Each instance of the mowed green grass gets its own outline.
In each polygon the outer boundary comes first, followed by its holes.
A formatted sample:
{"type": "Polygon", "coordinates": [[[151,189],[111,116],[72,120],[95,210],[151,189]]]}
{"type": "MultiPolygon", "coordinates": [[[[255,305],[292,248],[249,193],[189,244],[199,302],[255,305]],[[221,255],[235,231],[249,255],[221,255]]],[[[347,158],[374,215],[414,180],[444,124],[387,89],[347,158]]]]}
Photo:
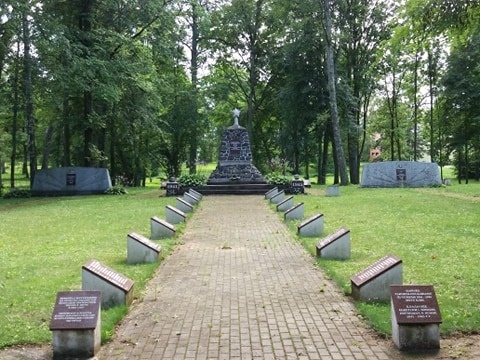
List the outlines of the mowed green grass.
{"type": "MultiPolygon", "coordinates": [[[[450,187],[415,189],[404,188],[394,189],[362,189],[354,186],[340,187],[341,197],[325,197],[323,188],[309,189],[310,195],[296,195],[295,202],[305,202],[306,217],[319,213],[324,213],[324,235],[332,233],[341,227],[347,227],[351,232],[351,259],[344,261],[318,259],[318,263],[338,284],[347,295],[351,293],[350,277],[389,253],[398,257],[403,261],[403,284],[429,284],[434,285],[443,321],[441,332],[446,335],[456,332],[480,332],[480,304],[477,299],[480,286],[480,183],[471,183],[467,185],[454,184],[450,187]]],[[[390,312],[390,304],[371,304],[357,303],[359,310],[376,329],[387,334],[391,333],[390,312]]],[[[315,255],[315,245],[320,239],[301,238],[302,243],[308,248],[311,253],[315,255]]],[[[295,232],[298,221],[290,224],[291,229],[295,232]]]]}
{"type": "MultiPolygon", "coordinates": [[[[66,197],[37,198],[10,200],[0,199],[0,348],[13,344],[30,343],[42,343],[52,341],[49,326],[57,291],[81,290],[81,268],[89,259],[95,259],[135,281],[134,292],[136,298],[140,297],[147,281],[158,267],[158,263],[141,265],[126,265],[126,242],[127,234],[134,231],[148,237],[150,236],[150,217],[155,216],[163,218],[166,204],[174,205],[175,198],[158,197],[165,192],[157,189],[130,190],[128,195],[116,196],[109,195],[66,197]]],[[[121,307],[102,312],[102,336],[105,340],[111,335],[115,324],[128,310],[121,307]]],[[[166,253],[176,240],[161,240],[166,253]]]]}

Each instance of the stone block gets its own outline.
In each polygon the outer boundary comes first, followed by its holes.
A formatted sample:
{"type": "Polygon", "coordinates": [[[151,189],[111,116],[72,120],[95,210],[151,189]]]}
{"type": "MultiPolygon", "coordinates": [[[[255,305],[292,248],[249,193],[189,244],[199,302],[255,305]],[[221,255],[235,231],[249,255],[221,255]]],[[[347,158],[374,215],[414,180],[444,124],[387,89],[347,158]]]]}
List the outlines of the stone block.
{"type": "Polygon", "coordinates": [[[309,237],[313,237],[322,235],[324,226],[324,218],[323,214],[316,214],[303,222],[297,226],[298,234],[301,236],[309,237]]]}
{"type": "Polygon", "coordinates": [[[151,237],[149,237],[153,240],[157,240],[163,238],[165,238],[174,237],[176,233],[176,229],[175,226],[157,217],[152,217],[151,220],[151,237]]]}
{"type": "Polygon", "coordinates": [[[148,263],[157,262],[161,251],[161,246],[153,242],[141,235],[134,232],[127,235],[127,263],[129,264],[148,263]]]}
{"type": "Polygon", "coordinates": [[[276,210],[279,212],[284,212],[291,208],[294,204],[294,198],[295,197],[291,196],[282,201],[276,205],[276,210]]]}
{"type": "Polygon", "coordinates": [[[193,211],[193,205],[181,198],[178,198],[177,196],[176,201],[175,208],[176,208],[185,213],[188,213],[193,211]]]}
{"type": "Polygon", "coordinates": [[[337,259],[342,260],[350,258],[351,251],[350,236],[350,231],[347,229],[342,227],[319,242],[316,246],[316,252],[317,256],[326,259],[337,259]]]}
{"type": "Polygon", "coordinates": [[[284,212],[284,219],[285,221],[292,220],[300,220],[304,218],[304,215],[305,207],[303,202],[293,206],[284,212]]]}
{"type": "Polygon", "coordinates": [[[186,221],[186,217],[185,213],[178,209],[172,206],[168,205],[167,205],[165,210],[166,214],[166,221],[171,224],[178,224],[186,221]]]}

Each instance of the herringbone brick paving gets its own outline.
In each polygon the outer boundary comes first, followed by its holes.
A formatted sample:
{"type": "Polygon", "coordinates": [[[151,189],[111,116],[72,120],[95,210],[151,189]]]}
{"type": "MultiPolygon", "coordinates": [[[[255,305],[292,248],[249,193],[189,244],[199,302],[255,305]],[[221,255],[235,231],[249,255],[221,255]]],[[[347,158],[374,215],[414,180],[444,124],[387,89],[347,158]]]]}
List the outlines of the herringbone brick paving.
{"type": "Polygon", "coordinates": [[[181,236],[182,243],[160,266],[155,276],[149,284],[142,302],[134,305],[118,329],[113,341],[103,346],[96,358],[103,360],[142,359],[367,359],[397,359],[402,357],[389,341],[377,337],[358,317],[351,301],[336,288],[319,268],[313,266],[313,259],[292,236],[287,227],[269,207],[262,196],[209,196],[203,198],[181,236]]]}

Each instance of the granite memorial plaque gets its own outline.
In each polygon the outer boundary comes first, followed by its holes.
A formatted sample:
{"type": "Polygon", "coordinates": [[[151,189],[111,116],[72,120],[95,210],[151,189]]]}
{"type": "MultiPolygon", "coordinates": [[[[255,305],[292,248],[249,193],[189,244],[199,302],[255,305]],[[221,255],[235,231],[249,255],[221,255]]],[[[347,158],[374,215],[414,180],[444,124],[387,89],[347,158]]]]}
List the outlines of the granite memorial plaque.
{"type": "Polygon", "coordinates": [[[391,293],[391,310],[392,332],[392,339],[396,346],[401,350],[421,350],[438,349],[440,346],[440,331],[439,326],[442,320],[438,304],[433,286],[429,285],[393,285],[390,287],[391,293]]]}
{"type": "Polygon", "coordinates": [[[178,182],[174,181],[171,181],[166,183],[166,196],[176,196],[179,194],[180,190],[180,185],[178,182]]]}
{"type": "Polygon", "coordinates": [[[175,236],[176,232],[176,230],[175,226],[155,216],[151,218],[151,239],[153,240],[157,240],[163,238],[167,238],[175,236]]]}
{"type": "Polygon", "coordinates": [[[101,291],[65,291],[63,292],[58,292],[50,324],[50,330],[61,330],[84,329],[93,329],[97,326],[98,318],[100,314],[101,300],[101,291]]]}
{"type": "Polygon", "coordinates": [[[190,193],[189,192],[185,192],[183,198],[185,201],[192,205],[195,205],[199,203],[200,199],[196,197],[190,193]]]}
{"type": "Polygon", "coordinates": [[[302,180],[297,180],[297,179],[291,181],[290,188],[291,193],[296,194],[304,193],[304,181],[302,180]]]}
{"type": "Polygon", "coordinates": [[[190,188],[188,191],[188,193],[189,193],[198,199],[200,199],[201,200],[203,196],[201,193],[195,190],[190,188]]]}
{"type": "Polygon", "coordinates": [[[368,302],[384,302],[390,300],[390,285],[396,284],[401,285],[403,282],[403,277],[402,260],[392,255],[387,255],[353,276],[351,278],[352,295],[354,299],[361,300],[368,302]]]}
{"type": "Polygon", "coordinates": [[[402,324],[435,323],[442,323],[442,320],[438,304],[433,286],[429,285],[392,285],[390,288],[393,308],[395,311],[395,315],[397,323],[402,324]]]}
{"type": "Polygon", "coordinates": [[[102,264],[96,260],[91,260],[82,266],[82,290],[98,290],[102,291],[102,306],[105,308],[121,305],[129,305],[133,299],[133,281],[120,274],[114,270],[102,264]]]}
{"type": "Polygon", "coordinates": [[[67,291],[63,292],[58,292],[51,319],[50,326],[52,333],[52,337],[53,359],[80,358],[91,358],[99,351],[101,344],[101,301],[102,295],[101,291],[67,291]]]}

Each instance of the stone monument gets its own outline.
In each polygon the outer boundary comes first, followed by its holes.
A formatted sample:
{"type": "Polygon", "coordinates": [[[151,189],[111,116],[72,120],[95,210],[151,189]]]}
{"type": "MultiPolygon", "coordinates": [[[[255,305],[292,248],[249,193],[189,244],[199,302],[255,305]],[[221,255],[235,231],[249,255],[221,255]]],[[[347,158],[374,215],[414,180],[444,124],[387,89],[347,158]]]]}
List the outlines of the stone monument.
{"type": "Polygon", "coordinates": [[[239,125],[238,119],[240,114],[240,110],[233,109],[234,124],[223,131],[219,154],[219,160],[217,166],[208,179],[208,184],[212,185],[216,184],[225,185],[238,183],[243,184],[266,184],[264,177],[256,167],[252,164],[252,155],[249,136],[247,130],[243,127],[239,125]]]}

